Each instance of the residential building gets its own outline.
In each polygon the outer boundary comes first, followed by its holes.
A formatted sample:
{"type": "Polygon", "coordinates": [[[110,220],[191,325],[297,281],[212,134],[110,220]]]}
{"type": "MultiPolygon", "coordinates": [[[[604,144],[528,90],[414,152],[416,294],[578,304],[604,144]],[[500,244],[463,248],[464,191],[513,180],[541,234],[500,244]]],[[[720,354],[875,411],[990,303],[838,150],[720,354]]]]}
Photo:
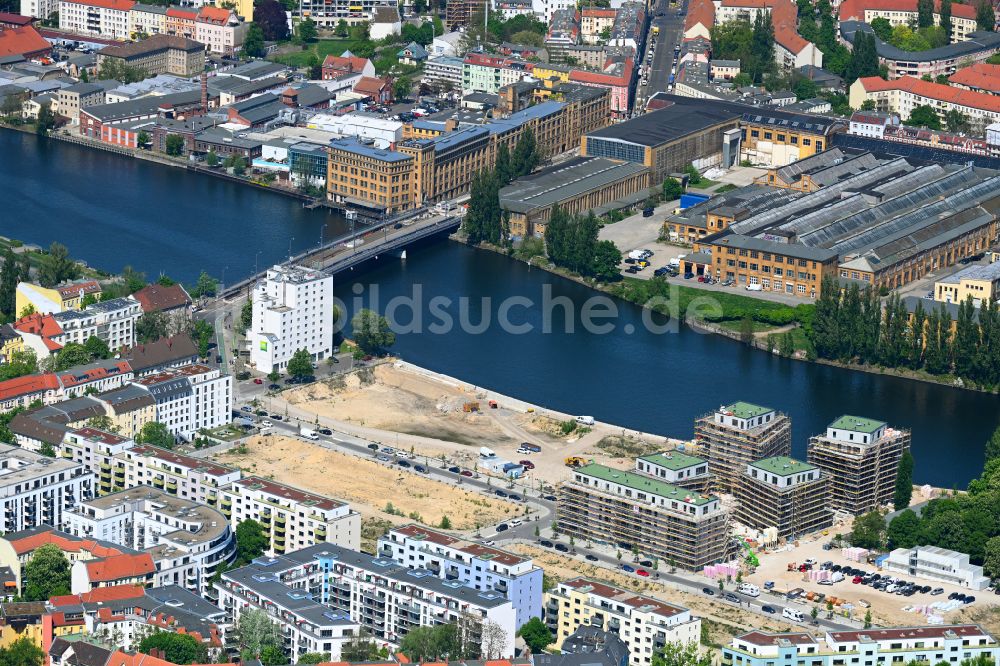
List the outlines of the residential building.
{"type": "Polygon", "coordinates": [[[140,377],[150,374],[154,374],[167,369],[195,363],[198,358],[198,349],[191,337],[184,332],[173,336],[162,338],[150,343],[140,343],[122,353],[122,357],[128,361],[136,377],[140,377]]]}
{"type": "Polygon", "coordinates": [[[469,22],[480,9],[484,8],[484,4],[485,0],[457,0],[446,6],[446,11],[445,26],[447,30],[454,31],[460,26],[464,27],[469,25],[469,22]]]}
{"type": "Polygon", "coordinates": [[[51,315],[62,332],[54,340],[62,345],[73,343],[83,344],[91,337],[96,337],[106,343],[111,350],[115,351],[132,346],[135,342],[135,324],[142,313],[142,308],[136,299],[130,296],[91,304],[82,310],[67,310],[51,315]]]}
{"type": "Polygon", "coordinates": [[[121,41],[127,40],[130,36],[129,13],[135,3],[131,0],[60,0],[58,7],[60,29],[66,31],[82,35],[86,35],[121,41]]]}
{"type": "Polygon", "coordinates": [[[157,420],[165,425],[176,437],[190,441],[203,429],[211,429],[230,423],[233,403],[232,376],[220,374],[219,369],[197,364],[191,364],[134,379],[133,383],[146,389],[156,402],[157,420]]]}
{"type": "Polygon", "coordinates": [[[427,51],[419,44],[415,42],[411,42],[402,49],[397,52],[397,57],[403,64],[412,65],[422,64],[428,59],[429,55],[427,51]]]}
{"type": "Polygon", "coordinates": [[[635,470],[640,473],[686,489],[701,492],[707,492],[710,486],[711,478],[708,461],[678,450],[673,450],[635,458],[635,470]]]}
{"type": "Polygon", "coordinates": [[[462,89],[464,59],[454,56],[433,56],[425,62],[423,75],[421,80],[425,83],[438,86],[443,90],[458,90],[462,89]]]}
{"type": "Polygon", "coordinates": [[[27,410],[18,414],[11,420],[9,427],[15,438],[17,445],[28,451],[38,452],[47,444],[57,451],[61,448],[62,443],[68,433],[78,428],[83,428],[90,419],[104,416],[104,404],[88,396],[84,396],[31,410],[27,410]]]}
{"type": "Polygon", "coordinates": [[[153,586],[156,570],[152,556],[148,553],[119,553],[84,561],[75,561],[71,567],[71,590],[73,594],[83,594],[98,589],[125,585],[146,587],[153,586]]]}
{"type": "Polygon", "coordinates": [[[102,493],[130,488],[140,485],[148,485],[166,490],[170,494],[211,506],[216,500],[220,488],[241,478],[240,471],[148,445],[126,445],[123,450],[116,451],[116,447],[100,445],[95,447],[92,439],[68,438],[63,447],[64,455],[68,451],[76,461],[82,459],[96,448],[99,454],[90,458],[89,466],[99,470],[102,493]]]}
{"type": "Polygon", "coordinates": [[[740,401],[722,406],[717,410],[696,420],[695,425],[695,445],[702,456],[708,460],[710,472],[715,476],[715,489],[732,494],[740,484],[740,476],[751,462],[776,456],[787,456],[791,450],[791,423],[789,417],[771,408],[740,401]]]}
{"type": "Polygon", "coordinates": [[[14,355],[25,351],[24,341],[19,332],[13,328],[10,324],[5,324],[0,327],[0,362],[5,363],[9,363],[13,360],[14,355]]]}
{"type": "MultiPolygon", "coordinates": [[[[918,3],[914,0],[845,0],[837,8],[840,22],[853,21],[863,22],[870,25],[875,18],[886,19],[893,27],[915,25],[918,17],[918,3]]],[[[975,6],[964,6],[959,8],[952,8],[950,13],[951,29],[950,42],[956,43],[968,39],[971,33],[977,30],[975,6]]],[[[936,0],[934,4],[933,19],[934,25],[940,25],[940,0],[936,0]]]]}
{"type": "MultiPolygon", "coordinates": [[[[106,86],[99,83],[78,83],[61,89],[56,93],[57,97],[52,110],[56,113],[69,119],[71,125],[79,125],[79,109],[105,103],[106,86]]],[[[57,290],[37,287],[33,290],[39,297],[45,292],[52,292],[57,290]]],[[[63,307],[59,310],[49,309],[45,312],[58,312],[69,308],[63,307]]],[[[100,288],[96,292],[100,294],[100,288]]]]}
{"type": "Polygon", "coordinates": [[[29,375],[0,382],[0,409],[9,410],[19,406],[27,407],[36,400],[42,401],[43,405],[50,405],[68,398],[84,395],[88,390],[100,392],[119,388],[132,380],[133,374],[127,362],[119,360],[111,359],[71,368],[65,371],[29,375]]]}
{"type": "Polygon", "coordinates": [[[912,548],[895,548],[882,563],[883,570],[903,576],[944,583],[974,590],[984,590],[989,586],[991,581],[983,572],[983,567],[970,564],[970,555],[934,546],[916,546],[912,548]]]}
{"type": "Polygon", "coordinates": [[[719,80],[730,81],[740,74],[741,70],[741,64],[739,59],[734,60],[714,59],[709,62],[710,72],[710,78],[714,81],[719,80]]]}
{"type": "Polygon", "coordinates": [[[807,462],[819,467],[830,480],[830,507],[855,515],[860,515],[891,503],[900,459],[904,451],[909,450],[911,435],[909,431],[892,428],[882,421],[861,417],[846,415],[839,418],[829,425],[825,434],[811,437],[808,447],[807,462]]]}
{"type": "Polygon", "coordinates": [[[997,96],[925,81],[908,75],[888,82],[878,77],[861,77],[850,86],[849,102],[853,108],[860,108],[863,103],[869,100],[874,102],[875,110],[898,114],[902,118],[909,118],[914,108],[927,105],[935,109],[942,119],[948,111],[955,110],[961,113],[972,122],[982,126],[1000,121],[1000,100],[997,96]]]}
{"type": "MultiPolygon", "coordinates": [[[[954,41],[946,45],[922,51],[908,51],[883,41],[875,35],[869,24],[858,21],[845,21],[840,24],[840,34],[843,41],[852,45],[858,35],[863,32],[874,36],[879,62],[885,66],[888,79],[892,80],[908,76],[920,79],[927,77],[934,80],[942,76],[947,77],[970,65],[983,64],[993,55],[1000,50],[1000,36],[988,31],[980,32],[970,32],[964,40],[954,41]]],[[[974,30],[976,25],[974,19],[970,24],[974,30]]],[[[967,6],[962,9],[968,10],[974,8],[967,6]]]]}
{"type": "MultiPolygon", "coordinates": [[[[100,284],[95,280],[81,280],[50,288],[27,282],[18,282],[15,298],[15,308],[18,313],[22,312],[30,305],[37,314],[51,314],[70,309],[81,309],[83,298],[89,295],[100,301],[102,290],[100,284]]],[[[100,98],[101,102],[93,101],[98,96],[85,93],[81,94],[79,87],[76,93],[69,94],[76,99],[67,99],[66,108],[78,110],[83,106],[89,106],[93,103],[103,103],[103,92],[100,98]]],[[[63,115],[70,115],[57,110],[63,108],[61,99],[54,103],[53,111],[59,112],[63,115]]]]}
{"type": "Polygon", "coordinates": [[[558,491],[557,514],[560,531],[588,541],[615,544],[626,544],[649,556],[671,562],[684,569],[696,570],[725,558],[728,550],[728,511],[723,508],[718,497],[690,491],[651,477],[591,463],[573,471],[571,479],[560,486],[558,491]]]}
{"type": "Polygon", "coordinates": [[[996,95],[1000,94],[1000,65],[979,62],[959,69],[948,78],[949,85],[974,91],[996,95]]]}
{"type": "Polygon", "coordinates": [[[562,647],[572,636],[585,627],[600,629],[615,634],[626,644],[627,666],[647,666],[652,663],[653,655],[668,644],[697,645],[700,637],[702,620],[692,615],[689,609],[586,578],[581,577],[558,583],[545,597],[546,621],[553,633],[555,647],[562,647]]]}
{"type": "Polygon", "coordinates": [[[205,5],[199,9],[195,22],[194,40],[205,46],[209,52],[226,55],[232,55],[240,51],[250,24],[241,20],[238,14],[231,9],[205,5]]]}
{"type": "Polygon", "coordinates": [[[289,656],[295,661],[303,652],[330,652],[337,660],[343,643],[362,628],[378,642],[396,646],[412,628],[462,621],[468,629],[471,642],[478,644],[481,624],[497,624],[504,634],[504,642],[497,650],[502,657],[511,657],[514,651],[515,613],[511,602],[498,592],[476,590],[456,581],[442,580],[427,570],[402,567],[391,560],[376,557],[330,544],[319,544],[281,556],[260,558],[250,565],[225,573],[216,585],[220,607],[225,608],[234,623],[247,607],[263,608],[290,638],[289,656]]]}
{"type": "Polygon", "coordinates": [[[153,283],[136,292],[131,296],[140,304],[143,314],[156,313],[161,313],[168,318],[171,330],[179,332],[185,329],[191,318],[192,300],[182,285],[178,283],[168,286],[153,283]]]}
{"type": "Polygon", "coordinates": [[[154,582],[156,586],[177,585],[203,596],[211,590],[210,581],[219,566],[232,564],[236,554],[236,539],[227,519],[217,510],[188,499],[184,499],[148,485],[134,487],[81,502],[66,514],[64,521],[66,532],[82,538],[93,538],[121,545],[151,555],[155,567],[154,582]]]}
{"type": "MultiPolygon", "coordinates": [[[[333,325],[332,277],[301,266],[276,266],[267,271],[265,277],[254,287],[252,324],[248,333],[251,363],[260,372],[282,371],[287,369],[288,362],[297,350],[305,349],[314,361],[321,361],[332,353],[333,325]]],[[[336,151],[344,140],[332,142],[331,152],[336,151]]],[[[338,175],[337,182],[348,181],[348,177],[338,175]]],[[[327,177],[328,188],[333,178],[332,174],[327,177]]],[[[331,158],[331,170],[334,162],[331,158]]]]}
{"type": "Polygon", "coordinates": [[[875,138],[884,138],[886,129],[900,124],[900,117],[896,114],[877,111],[857,111],[852,114],[849,125],[849,133],[853,135],[875,138]]]}
{"type": "MultiPolygon", "coordinates": [[[[339,20],[344,20],[350,25],[355,25],[366,21],[371,22],[374,18],[376,8],[384,6],[396,6],[396,4],[382,0],[336,0],[329,2],[322,0],[304,0],[302,8],[303,15],[311,18],[322,28],[335,28],[339,20]]],[[[249,15],[240,13],[250,20],[252,16],[252,11],[249,15]]]]}
{"type": "Polygon", "coordinates": [[[322,64],[322,80],[334,80],[346,75],[356,74],[373,78],[377,73],[370,59],[355,56],[346,50],[341,56],[327,55],[322,64]]]}
{"type": "Polygon", "coordinates": [[[396,35],[400,34],[402,25],[399,10],[396,6],[389,5],[374,7],[370,24],[369,35],[372,40],[380,40],[391,35],[396,35]]]}
{"type": "Polygon", "coordinates": [[[542,616],[542,569],[534,564],[530,558],[449,535],[414,524],[393,528],[378,540],[377,552],[379,557],[387,558],[410,569],[428,570],[442,580],[457,581],[475,590],[499,592],[512,602],[515,613],[515,625],[518,629],[532,618],[542,616]]]}
{"type": "Polygon", "coordinates": [[[553,207],[558,205],[560,209],[573,214],[586,214],[589,210],[599,215],[615,210],[637,206],[648,198],[650,185],[648,169],[644,165],[601,158],[583,157],[572,159],[543,169],[536,173],[521,178],[500,190],[500,207],[510,213],[510,233],[512,237],[521,238],[531,236],[542,237],[553,207]]]}
{"type": "Polygon", "coordinates": [[[157,34],[140,41],[119,46],[107,47],[98,52],[98,66],[102,67],[105,62],[114,61],[144,70],[148,75],[169,74],[184,77],[193,77],[203,72],[205,65],[205,45],[188,37],[169,34],[157,34]]]}
{"type": "Polygon", "coordinates": [[[777,538],[791,540],[831,526],[833,516],[829,502],[829,483],[818,467],[784,456],[777,456],[749,463],[740,478],[734,493],[737,503],[733,519],[760,532],[776,530],[777,538]]]}
{"type": "Polygon", "coordinates": [[[23,317],[13,322],[12,327],[21,338],[23,347],[34,352],[37,358],[42,359],[61,349],[63,345],[57,339],[63,334],[61,329],[52,316],[35,313],[23,317]]]}
{"type": "Polygon", "coordinates": [[[629,649],[616,632],[602,630],[596,626],[585,625],[563,640],[558,654],[541,653],[531,655],[532,666],[581,666],[585,663],[597,666],[627,666],[629,655],[629,649]]]}
{"type": "Polygon", "coordinates": [[[829,631],[821,641],[806,633],[771,633],[755,631],[736,637],[722,651],[722,666],[763,666],[778,662],[792,666],[834,666],[840,662],[871,666],[895,661],[901,663],[919,662],[940,663],[956,663],[981,656],[988,660],[996,659],[998,651],[996,639],[979,625],[949,625],[860,629],[848,631],[829,631]]]}
{"type": "Polygon", "coordinates": [[[353,90],[354,93],[361,95],[377,104],[388,104],[392,102],[393,96],[392,83],[390,77],[374,77],[362,76],[355,84],[353,90]]]}
{"type": "Polygon", "coordinates": [[[583,44],[599,45],[605,42],[605,34],[609,36],[614,24],[617,10],[609,8],[585,7],[580,10],[580,37],[583,44]]]}
{"type": "MultiPolygon", "coordinates": [[[[59,2],[56,0],[21,0],[19,8],[20,15],[27,17],[46,19],[52,14],[59,11],[59,2]]],[[[30,25],[16,27],[31,27],[30,25]]]]}
{"type": "Polygon", "coordinates": [[[66,513],[82,501],[89,499],[95,491],[95,477],[83,464],[59,458],[52,458],[12,446],[0,445],[0,468],[3,472],[0,488],[0,505],[4,521],[2,529],[6,532],[15,532],[45,525],[61,525],[65,519],[66,513]]]}
{"type": "Polygon", "coordinates": [[[321,543],[329,543],[355,550],[360,549],[361,525],[360,514],[344,502],[255,476],[249,476],[232,482],[218,491],[218,502],[212,503],[236,524],[251,519],[263,524],[270,541],[267,553],[278,555],[321,543]]]}
{"type": "Polygon", "coordinates": [[[992,302],[1000,293],[1000,262],[984,265],[973,265],[945,277],[935,282],[934,287],[934,300],[939,302],[952,303],[961,303],[972,297],[975,306],[980,307],[983,302],[992,302]]]}
{"type": "Polygon", "coordinates": [[[12,59],[16,62],[21,59],[30,59],[46,57],[52,50],[50,43],[31,25],[22,27],[0,29],[0,57],[12,59]]]}
{"type": "Polygon", "coordinates": [[[129,12],[129,23],[130,37],[135,40],[141,40],[157,34],[167,34],[167,26],[166,17],[168,6],[150,5],[137,2],[129,12]]]}

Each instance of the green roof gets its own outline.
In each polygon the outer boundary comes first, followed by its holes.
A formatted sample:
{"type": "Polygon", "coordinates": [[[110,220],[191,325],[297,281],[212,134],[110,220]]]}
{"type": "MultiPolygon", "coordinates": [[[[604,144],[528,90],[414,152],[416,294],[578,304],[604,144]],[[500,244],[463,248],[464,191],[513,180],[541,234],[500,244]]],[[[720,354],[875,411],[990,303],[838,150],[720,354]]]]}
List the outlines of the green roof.
{"type": "Polygon", "coordinates": [[[774,456],[776,457],[767,458],[750,463],[750,465],[757,468],[779,476],[787,476],[817,469],[814,465],[785,456],[774,456]]]}
{"type": "Polygon", "coordinates": [[[639,459],[676,471],[707,462],[703,459],[679,451],[675,451],[663,452],[640,457],[639,459]]]}
{"type": "Polygon", "coordinates": [[[697,493],[677,486],[641,475],[632,473],[598,464],[590,464],[576,469],[578,473],[595,477],[602,480],[620,484],[633,489],[664,497],[697,505],[706,504],[716,498],[697,493]]]}
{"type": "Polygon", "coordinates": [[[833,422],[829,428],[868,433],[873,433],[880,428],[886,425],[885,422],[867,418],[848,415],[844,415],[833,422]]]}
{"type": "Polygon", "coordinates": [[[761,406],[746,402],[740,401],[723,408],[721,411],[732,412],[735,417],[742,419],[749,419],[763,415],[775,411],[767,407],[761,406]]]}

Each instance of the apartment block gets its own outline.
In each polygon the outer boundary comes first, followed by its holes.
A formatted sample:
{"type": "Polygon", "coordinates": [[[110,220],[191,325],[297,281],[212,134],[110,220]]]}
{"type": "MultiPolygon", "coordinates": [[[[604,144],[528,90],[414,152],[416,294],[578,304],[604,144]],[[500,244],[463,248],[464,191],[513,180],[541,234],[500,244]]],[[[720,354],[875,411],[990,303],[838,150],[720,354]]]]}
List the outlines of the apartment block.
{"type": "Polygon", "coordinates": [[[67,310],[51,315],[63,333],[53,339],[61,344],[76,343],[82,344],[92,337],[96,337],[105,342],[112,351],[131,346],[135,343],[135,323],[142,314],[142,310],[138,301],[131,297],[127,297],[95,303],[82,310],[67,310]]]}
{"type": "Polygon", "coordinates": [[[40,401],[45,405],[51,405],[70,398],[81,396],[90,391],[107,391],[122,387],[132,380],[132,373],[128,362],[116,359],[110,359],[72,368],[61,372],[30,375],[0,382],[0,409],[9,410],[19,406],[27,408],[33,402],[40,401]]]}
{"type": "Polygon", "coordinates": [[[985,590],[990,584],[990,579],[984,575],[982,567],[970,563],[970,555],[934,546],[917,546],[909,549],[901,548],[892,551],[882,565],[885,570],[905,576],[940,582],[975,590],[985,590]]]}
{"type": "Polygon", "coordinates": [[[332,353],[333,327],[332,276],[300,266],[276,266],[267,271],[265,278],[257,283],[253,295],[253,312],[251,328],[248,332],[251,361],[258,371],[268,373],[275,370],[285,370],[295,350],[306,349],[314,361],[321,361],[332,353]]]}
{"type": "Polygon", "coordinates": [[[811,437],[808,447],[807,461],[821,469],[830,479],[830,505],[833,509],[859,515],[891,503],[900,459],[904,451],[910,449],[911,431],[892,428],[883,422],[863,417],[845,415],[830,424],[825,434],[811,437]]]}
{"type": "Polygon", "coordinates": [[[444,580],[457,581],[476,590],[499,592],[511,601],[514,607],[517,629],[533,617],[541,617],[543,572],[531,559],[412,524],[392,529],[378,541],[378,554],[410,569],[426,569],[444,580]]]}
{"type": "Polygon", "coordinates": [[[211,429],[230,422],[233,403],[232,376],[221,374],[218,369],[198,364],[189,364],[136,379],[133,384],[147,390],[156,402],[157,421],[163,423],[175,436],[185,440],[192,440],[201,429],[211,429]]]}
{"type": "Polygon", "coordinates": [[[729,549],[728,536],[728,512],[717,497],[688,490],[647,476],[595,464],[591,464],[575,470],[571,479],[561,484],[558,491],[557,514],[560,531],[588,541],[613,544],[628,550],[636,548],[642,553],[674,564],[684,569],[695,570],[724,559],[729,549]]]}
{"type": "MultiPolygon", "coordinates": [[[[303,16],[308,16],[321,27],[334,28],[340,20],[345,20],[350,26],[366,21],[373,21],[377,7],[391,6],[395,8],[396,4],[387,0],[303,0],[302,7],[303,16]]],[[[252,18],[252,14],[244,14],[248,19],[252,18]]]]}
{"type": "Polygon", "coordinates": [[[582,577],[561,582],[545,596],[546,621],[555,638],[554,643],[558,648],[581,627],[596,627],[617,635],[628,646],[628,666],[643,666],[651,664],[653,655],[669,643],[698,644],[701,632],[701,619],[692,615],[689,609],[582,577]]]}
{"type": "Polygon", "coordinates": [[[60,458],[51,458],[13,446],[0,445],[0,507],[3,513],[3,532],[14,532],[34,528],[43,525],[61,525],[65,518],[65,514],[79,503],[92,497],[95,490],[95,476],[84,464],[60,458]]]}
{"type": "Polygon", "coordinates": [[[711,480],[708,461],[678,450],[673,450],[640,457],[635,460],[635,471],[686,489],[702,492],[707,491],[711,480]]]}
{"type": "Polygon", "coordinates": [[[231,564],[236,555],[236,540],[228,520],[217,510],[190,500],[181,498],[148,485],[141,485],[80,503],[65,515],[65,530],[74,536],[98,539],[148,553],[152,557],[156,570],[154,581],[157,586],[176,585],[203,595],[211,590],[210,580],[220,564],[231,564]]]}
{"type": "Polygon", "coordinates": [[[861,666],[880,666],[888,663],[897,664],[922,663],[941,664],[956,664],[982,656],[990,662],[995,661],[1000,651],[996,639],[978,625],[960,624],[828,632],[822,641],[807,633],[771,633],[755,631],[734,638],[730,645],[722,648],[722,666],[768,666],[779,662],[788,666],[839,666],[846,664],[861,666]]]}
{"type": "Polygon", "coordinates": [[[456,581],[442,580],[426,569],[408,569],[386,558],[379,558],[330,544],[320,544],[281,556],[259,558],[250,565],[223,574],[221,581],[215,584],[220,606],[226,610],[231,622],[236,622],[243,611],[250,607],[263,608],[281,627],[286,636],[285,651],[294,660],[304,652],[330,652],[334,661],[338,659],[342,644],[360,630],[366,631],[378,642],[396,646],[412,628],[462,622],[472,642],[478,643],[482,624],[496,624],[505,633],[505,641],[497,649],[497,657],[513,656],[515,628],[515,614],[511,602],[498,592],[475,590],[456,581]]]}
{"type": "Polygon", "coordinates": [[[698,419],[695,423],[695,443],[701,453],[709,462],[709,470],[715,477],[715,488],[721,492],[733,493],[739,484],[739,476],[750,462],[770,457],[789,455],[791,450],[791,423],[789,418],[773,409],[745,402],[735,402],[698,419]]]}
{"type": "Polygon", "coordinates": [[[123,41],[130,37],[128,15],[135,3],[131,0],[62,0],[58,4],[60,30],[102,38],[123,41]]]}
{"type": "Polygon", "coordinates": [[[978,265],[970,266],[935,282],[934,287],[934,301],[949,303],[961,303],[972,297],[975,306],[980,307],[983,302],[992,302],[1000,292],[1000,262],[996,262],[986,265],[978,265]]]}
{"type": "Polygon", "coordinates": [[[319,543],[332,543],[350,549],[360,549],[361,526],[360,514],[345,503],[338,500],[304,491],[259,477],[251,476],[236,481],[219,490],[217,505],[225,516],[237,524],[249,518],[261,523],[267,531],[270,541],[268,553],[279,555],[319,543]]]}
{"type": "Polygon", "coordinates": [[[170,74],[186,78],[195,76],[204,71],[205,61],[205,45],[191,38],[177,34],[155,34],[139,41],[104,48],[97,54],[98,66],[102,66],[106,63],[119,63],[144,70],[150,76],[161,74],[170,74]]]}
{"type": "Polygon", "coordinates": [[[736,521],[760,531],[776,530],[776,536],[780,539],[791,539],[829,527],[832,523],[832,512],[829,505],[829,482],[818,467],[784,456],[778,456],[749,463],[740,480],[735,492],[737,503],[734,515],[736,521]]]}

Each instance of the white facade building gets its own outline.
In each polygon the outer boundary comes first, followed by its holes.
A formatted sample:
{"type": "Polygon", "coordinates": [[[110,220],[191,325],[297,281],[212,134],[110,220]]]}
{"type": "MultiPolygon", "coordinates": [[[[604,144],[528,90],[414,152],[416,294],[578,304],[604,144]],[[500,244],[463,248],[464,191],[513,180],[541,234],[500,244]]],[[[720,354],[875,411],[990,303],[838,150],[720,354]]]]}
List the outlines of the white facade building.
{"type": "Polygon", "coordinates": [[[193,439],[199,430],[215,428],[230,422],[233,403],[232,376],[220,374],[218,369],[198,364],[190,364],[137,379],[133,383],[148,390],[156,402],[156,420],[164,424],[176,436],[186,440],[193,439]]]}
{"type": "Polygon", "coordinates": [[[986,589],[990,583],[989,577],[984,576],[982,567],[970,564],[970,555],[933,546],[918,546],[911,549],[900,548],[892,551],[883,563],[883,569],[905,576],[931,580],[976,590],[986,589]]]}
{"type": "Polygon", "coordinates": [[[95,476],[83,464],[57,457],[51,458],[12,446],[0,445],[0,506],[3,516],[3,532],[14,532],[33,528],[42,525],[61,525],[65,518],[65,514],[80,502],[89,499],[93,494],[95,486],[95,476]]]}
{"type": "Polygon", "coordinates": [[[384,150],[403,139],[403,122],[396,121],[360,114],[351,113],[342,115],[324,114],[317,114],[308,120],[307,127],[333,133],[342,136],[348,136],[373,140],[376,147],[384,150]]]}
{"type": "Polygon", "coordinates": [[[130,37],[129,30],[130,26],[129,12],[135,3],[131,0],[62,0],[59,4],[59,29],[79,34],[124,41],[130,37]]]}
{"type": "Polygon", "coordinates": [[[247,334],[250,345],[251,362],[259,372],[283,371],[287,369],[288,362],[296,350],[306,349],[314,361],[320,361],[332,354],[333,324],[332,275],[298,266],[276,266],[267,271],[265,279],[261,280],[254,289],[252,325],[247,334]]]}
{"type": "Polygon", "coordinates": [[[20,0],[20,14],[26,16],[31,16],[37,18],[46,19],[53,13],[59,11],[60,4],[59,0],[20,0]]]}
{"type": "Polygon", "coordinates": [[[100,539],[136,550],[149,552],[156,566],[155,586],[178,585],[202,595],[210,590],[210,580],[220,563],[230,564],[236,556],[236,540],[228,521],[216,510],[193,501],[181,498],[150,486],[139,486],[81,503],[66,514],[65,531],[79,537],[100,539]]]}
{"type": "Polygon", "coordinates": [[[462,58],[448,55],[433,56],[425,62],[422,81],[430,85],[441,85],[450,84],[453,90],[460,90],[462,86],[462,78],[464,62],[462,58]]]}
{"type": "Polygon", "coordinates": [[[517,629],[533,617],[541,617],[543,571],[528,558],[412,524],[392,529],[378,541],[378,554],[410,569],[427,569],[443,580],[456,580],[473,589],[500,592],[513,603],[517,629]]]}
{"type": "Polygon", "coordinates": [[[62,334],[53,338],[61,344],[75,343],[83,344],[91,337],[96,337],[104,341],[113,353],[123,347],[132,347],[135,342],[135,323],[142,314],[142,308],[138,301],[129,297],[95,303],[80,311],[71,309],[51,315],[62,330],[62,334]]]}

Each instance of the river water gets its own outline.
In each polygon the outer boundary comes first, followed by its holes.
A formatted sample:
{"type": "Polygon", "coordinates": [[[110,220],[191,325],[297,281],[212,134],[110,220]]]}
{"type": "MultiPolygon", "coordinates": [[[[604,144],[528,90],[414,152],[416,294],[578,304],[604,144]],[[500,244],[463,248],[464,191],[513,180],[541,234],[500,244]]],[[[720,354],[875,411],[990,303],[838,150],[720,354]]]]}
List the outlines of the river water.
{"type": "MultiPolygon", "coordinates": [[[[917,483],[962,487],[981,470],[983,445],[1000,420],[998,397],[936,385],[776,358],[721,337],[700,334],[683,326],[667,334],[650,331],[636,305],[610,301],[617,310],[609,333],[583,330],[580,311],[596,294],[585,287],[490,252],[474,250],[454,242],[437,240],[409,248],[406,259],[388,258],[336,283],[335,292],[351,312],[358,306],[395,307],[393,320],[417,332],[400,333],[393,350],[409,362],[528,401],[569,413],[584,414],[628,428],[684,438],[692,435],[694,419],[722,404],[742,399],[777,408],[792,417],[793,455],[804,457],[808,438],[843,413],[877,418],[912,430],[917,483]],[[506,332],[496,321],[505,307],[511,324],[530,331],[506,332]],[[483,332],[472,331],[488,314],[490,323],[483,332]],[[449,316],[456,325],[441,325],[449,316]]],[[[129,264],[153,277],[161,272],[192,281],[203,268],[218,277],[226,266],[229,281],[251,274],[257,256],[260,267],[287,256],[290,237],[293,252],[319,242],[322,227],[326,238],[345,232],[342,220],[328,213],[303,210],[296,200],[172,168],[12,132],[0,132],[0,182],[4,183],[5,204],[0,211],[0,234],[43,245],[59,239],[74,255],[111,272],[129,264]]]]}

